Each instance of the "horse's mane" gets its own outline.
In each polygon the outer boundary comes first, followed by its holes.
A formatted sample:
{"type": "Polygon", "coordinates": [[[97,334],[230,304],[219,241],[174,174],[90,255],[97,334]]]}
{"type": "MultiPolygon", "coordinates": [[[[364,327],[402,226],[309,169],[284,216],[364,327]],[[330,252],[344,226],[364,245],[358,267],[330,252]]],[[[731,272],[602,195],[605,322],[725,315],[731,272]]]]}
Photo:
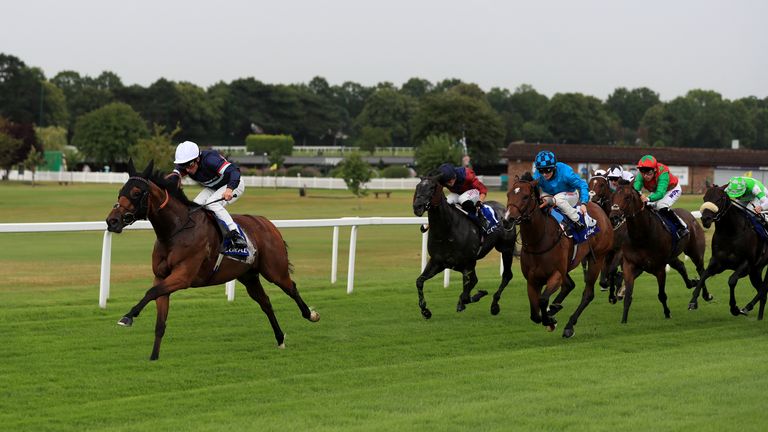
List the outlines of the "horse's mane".
{"type": "Polygon", "coordinates": [[[180,178],[175,175],[168,175],[159,171],[154,171],[149,177],[148,179],[162,189],[166,190],[169,194],[189,207],[192,206],[197,207],[198,205],[187,197],[180,186],[180,178]]]}

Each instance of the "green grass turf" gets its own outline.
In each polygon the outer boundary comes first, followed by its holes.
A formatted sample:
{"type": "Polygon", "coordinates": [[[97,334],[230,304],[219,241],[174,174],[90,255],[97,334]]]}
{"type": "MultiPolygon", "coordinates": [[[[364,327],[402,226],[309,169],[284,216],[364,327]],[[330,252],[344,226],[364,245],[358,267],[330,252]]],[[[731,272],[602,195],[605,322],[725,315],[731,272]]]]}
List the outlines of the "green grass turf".
{"type": "MultiPolygon", "coordinates": [[[[434,317],[426,322],[419,313],[414,283],[419,271],[420,234],[415,226],[359,228],[355,293],[345,294],[348,229],[341,230],[338,284],[330,285],[331,229],[284,229],[300,293],[323,316],[317,324],[302,320],[294,303],[276,287],[266,284],[278,318],[287,336],[287,350],[277,350],[267,319],[238,283],[236,301],[227,303],[223,286],[182,291],[172,296],[168,326],[159,362],[148,362],[153,337],[154,307],[151,303],[130,329],[114,325],[151,284],[150,255],[154,236],[150,231],[126,232],[113,238],[112,293],[106,311],[97,306],[102,233],[1,234],[0,256],[0,430],[118,430],[209,430],[213,431],[364,430],[654,430],[763,430],[768,419],[761,400],[768,381],[760,368],[767,352],[766,325],[752,316],[735,318],[728,314],[726,277],[720,275],[708,284],[717,299],[690,313],[686,308],[690,293],[673,273],[667,283],[672,319],[665,320],[656,297],[656,283],[648,274],[639,278],[628,325],[620,325],[621,305],[610,305],[601,292],[581,317],[572,340],[561,339],[562,326],[576,305],[582,288],[580,270],[573,273],[579,286],[558,316],[561,324],[553,334],[530,322],[524,283],[515,261],[515,277],[503,295],[500,316],[489,315],[490,297],[455,313],[461,277],[453,272],[450,287],[444,290],[441,276],[427,282],[425,294],[434,317]]],[[[0,222],[88,221],[105,219],[121,185],[0,185],[0,222]]],[[[283,219],[353,216],[410,216],[411,191],[396,191],[390,199],[333,199],[349,196],[349,192],[310,190],[308,195],[328,198],[299,198],[296,190],[250,188],[232,210],[283,219]]],[[[493,291],[498,283],[498,255],[479,264],[479,288],[493,291]]],[[[736,290],[741,306],[754,292],[744,280],[736,290]]],[[[701,197],[685,196],[679,204],[695,210],[701,197]]],[[[493,192],[491,198],[503,200],[503,193],[493,192]]]]}

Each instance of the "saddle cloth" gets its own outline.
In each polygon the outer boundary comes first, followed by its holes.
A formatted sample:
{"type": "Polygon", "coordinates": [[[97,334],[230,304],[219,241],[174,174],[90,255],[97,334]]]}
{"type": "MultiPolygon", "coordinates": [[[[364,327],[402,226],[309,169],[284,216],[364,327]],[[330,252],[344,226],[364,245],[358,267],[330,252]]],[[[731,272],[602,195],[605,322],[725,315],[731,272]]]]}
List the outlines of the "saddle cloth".
{"type": "Polygon", "coordinates": [[[587,227],[583,230],[576,230],[571,221],[561,213],[557,207],[552,207],[550,212],[551,216],[557,220],[566,236],[573,239],[575,244],[580,244],[600,231],[596,220],[587,214],[578,213],[580,221],[587,227]],[[566,229],[570,226],[571,230],[566,229]]]}

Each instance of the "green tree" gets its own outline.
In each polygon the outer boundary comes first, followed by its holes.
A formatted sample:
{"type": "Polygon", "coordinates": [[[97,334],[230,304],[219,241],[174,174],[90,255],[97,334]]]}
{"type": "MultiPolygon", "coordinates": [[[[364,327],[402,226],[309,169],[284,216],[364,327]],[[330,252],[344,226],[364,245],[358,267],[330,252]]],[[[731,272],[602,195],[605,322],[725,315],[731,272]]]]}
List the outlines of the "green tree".
{"type": "Polygon", "coordinates": [[[0,129],[0,165],[5,171],[3,178],[4,181],[8,179],[7,175],[11,167],[16,161],[16,155],[23,145],[23,141],[10,135],[0,129]]]}
{"type": "Polygon", "coordinates": [[[43,117],[39,126],[60,126],[66,128],[68,125],[69,115],[66,102],[66,98],[62,90],[57,87],[52,83],[48,81],[42,81],[43,93],[43,101],[41,105],[43,117]]]}
{"type": "Polygon", "coordinates": [[[616,114],[620,120],[623,127],[629,129],[636,130],[640,125],[641,120],[648,109],[660,103],[659,95],[646,87],[637,88],[629,90],[624,87],[619,87],[608,97],[605,104],[608,110],[616,114]]]}
{"type": "Polygon", "coordinates": [[[386,128],[365,126],[363,127],[357,140],[358,146],[362,151],[367,151],[372,155],[376,150],[378,148],[386,147],[391,145],[391,136],[390,131],[386,128]]]}
{"type": "Polygon", "coordinates": [[[51,126],[47,127],[36,127],[35,132],[38,140],[44,149],[48,150],[63,151],[67,144],[67,131],[65,127],[51,126]]]}
{"type": "Polygon", "coordinates": [[[446,134],[429,135],[418,146],[415,151],[414,159],[417,172],[421,175],[426,175],[444,163],[451,163],[455,165],[460,165],[463,154],[463,149],[453,138],[446,134]]]}
{"type": "Polygon", "coordinates": [[[639,138],[648,145],[655,146],[664,146],[671,145],[672,141],[671,128],[671,123],[666,112],[665,105],[660,103],[648,109],[641,120],[639,138]]]}
{"type": "Polygon", "coordinates": [[[61,71],[51,79],[51,83],[63,92],[65,97],[68,120],[67,126],[70,138],[74,132],[75,122],[83,115],[115,101],[114,92],[122,89],[122,84],[117,76],[110,72],[103,72],[98,78],[92,78],[88,76],[81,76],[77,71],[61,71]]]}
{"type": "Polygon", "coordinates": [[[543,115],[543,122],[552,133],[557,142],[566,143],[589,144],[605,144],[609,141],[612,122],[599,99],[579,93],[557,93],[550,101],[543,115]]]}
{"type": "Polygon", "coordinates": [[[137,143],[139,139],[148,137],[149,133],[143,119],[129,105],[122,103],[112,103],[82,116],[77,121],[72,143],[88,160],[112,165],[116,162],[126,160],[128,156],[128,149],[137,143]]]}
{"type": "Polygon", "coordinates": [[[28,170],[32,172],[32,186],[35,187],[35,177],[37,169],[39,166],[45,163],[44,153],[39,151],[34,147],[32,147],[29,152],[26,158],[23,162],[23,166],[28,170]]]}
{"type": "Polygon", "coordinates": [[[19,140],[21,144],[17,146],[14,145],[6,146],[5,149],[6,154],[3,158],[4,162],[0,167],[10,171],[11,166],[18,163],[22,163],[28,155],[32,147],[36,148],[38,152],[42,152],[43,148],[38,141],[32,123],[18,123],[10,121],[0,116],[0,133],[4,134],[16,140],[19,140]]]}
{"type": "Polygon", "coordinates": [[[155,124],[153,128],[153,135],[147,138],[139,138],[135,145],[129,147],[128,152],[130,158],[132,158],[135,166],[147,166],[150,161],[154,161],[155,168],[165,172],[170,172],[174,166],[173,164],[175,149],[173,142],[176,136],[181,130],[178,126],[170,133],[165,132],[165,127],[161,125],[155,124]]]}
{"type": "Polygon", "coordinates": [[[366,127],[389,129],[392,144],[396,146],[410,146],[411,120],[416,109],[416,102],[412,97],[404,95],[395,90],[388,88],[378,90],[369,97],[363,110],[354,122],[355,130],[361,132],[366,127]]]}
{"type": "Polygon", "coordinates": [[[491,108],[487,101],[463,95],[456,92],[433,93],[424,98],[417,113],[414,117],[413,126],[414,142],[424,141],[428,136],[446,134],[455,141],[462,137],[462,133],[466,133],[468,149],[473,161],[477,165],[488,165],[497,164],[499,159],[499,152],[504,142],[505,133],[502,121],[498,114],[491,108]]]}
{"type": "Polygon", "coordinates": [[[27,67],[25,63],[15,56],[0,53],[0,116],[19,124],[29,124],[39,122],[40,96],[44,77],[38,69],[27,67]]]}
{"type": "Polygon", "coordinates": [[[416,99],[420,99],[432,91],[433,91],[434,87],[430,81],[423,79],[414,77],[405,82],[401,87],[400,92],[416,99]]]}
{"type": "Polygon", "coordinates": [[[353,152],[340,163],[340,174],[346,183],[348,188],[358,199],[368,194],[368,190],[363,186],[372,179],[372,170],[368,163],[364,161],[358,152],[353,152]]]}

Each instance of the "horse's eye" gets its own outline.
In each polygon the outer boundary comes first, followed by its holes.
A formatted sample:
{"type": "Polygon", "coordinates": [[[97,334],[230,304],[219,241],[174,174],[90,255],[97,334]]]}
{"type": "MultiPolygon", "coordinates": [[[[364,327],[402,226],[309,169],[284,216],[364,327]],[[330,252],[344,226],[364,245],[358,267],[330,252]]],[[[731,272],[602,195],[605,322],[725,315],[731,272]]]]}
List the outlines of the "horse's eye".
{"type": "Polygon", "coordinates": [[[138,199],[141,195],[142,194],[138,191],[132,191],[131,193],[131,197],[134,199],[138,199]]]}

